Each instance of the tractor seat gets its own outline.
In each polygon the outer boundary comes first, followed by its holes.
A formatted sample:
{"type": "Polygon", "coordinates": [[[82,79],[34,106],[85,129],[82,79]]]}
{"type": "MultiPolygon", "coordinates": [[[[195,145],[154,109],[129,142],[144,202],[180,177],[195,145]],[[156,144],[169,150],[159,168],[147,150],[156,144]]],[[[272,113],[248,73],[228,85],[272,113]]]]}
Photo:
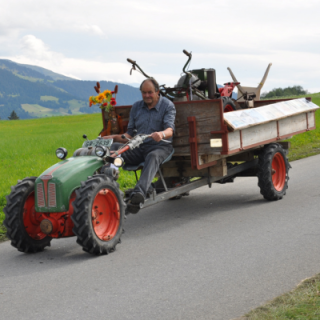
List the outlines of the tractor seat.
{"type": "MultiPolygon", "coordinates": [[[[127,171],[136,171],[143,168],[144,166],[144,162],[139,163],[141,164],[136,165],[128,164],[124,164],[123,169],[127,171]]],[[[161,164],[163,164],[171,160],[172,157],[174,153],[174,148],[173,151],[171,153],[161,164]]]]}

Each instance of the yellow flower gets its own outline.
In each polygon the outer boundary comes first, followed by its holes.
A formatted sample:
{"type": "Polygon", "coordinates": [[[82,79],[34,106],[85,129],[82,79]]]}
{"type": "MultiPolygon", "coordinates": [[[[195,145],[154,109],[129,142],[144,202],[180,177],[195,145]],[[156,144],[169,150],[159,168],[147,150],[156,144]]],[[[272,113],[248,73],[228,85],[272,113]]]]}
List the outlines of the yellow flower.
{"type": "Polygon", "coordinates": [[[106,99],[110,100],[112,96],[112,94],[110,90],[106,90],[102,93],[104,93],[106,97],[106,99]]]}
{"type": "Polygon", "coordinates": [[[106,98],[104,94],[102,93],[100,93],[96,98],[96,99],[99,103],[103,103],[101,102],[106,98]]]}
{"type": "Polygon", "coordinates": [[[96,104],[95,97],[90,96],[89,98],[89,102],[92,106],[92,104],[96,104]]]}

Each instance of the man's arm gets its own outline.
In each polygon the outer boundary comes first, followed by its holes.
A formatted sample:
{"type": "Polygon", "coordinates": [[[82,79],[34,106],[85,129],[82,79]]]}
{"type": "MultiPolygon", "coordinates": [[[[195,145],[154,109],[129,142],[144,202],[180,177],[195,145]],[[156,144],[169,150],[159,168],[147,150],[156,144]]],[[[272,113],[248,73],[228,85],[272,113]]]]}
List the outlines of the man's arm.
{"type": "Polygon", "coordinates": [[[157,142],[161,141],[162,139],[166,139],[167,141],[167,139],[172,137],[173,135],[173,130],[172,128],[168,128],[163,131],[157,132],[155,132],[151,134],[151,137],[157,142]]]}

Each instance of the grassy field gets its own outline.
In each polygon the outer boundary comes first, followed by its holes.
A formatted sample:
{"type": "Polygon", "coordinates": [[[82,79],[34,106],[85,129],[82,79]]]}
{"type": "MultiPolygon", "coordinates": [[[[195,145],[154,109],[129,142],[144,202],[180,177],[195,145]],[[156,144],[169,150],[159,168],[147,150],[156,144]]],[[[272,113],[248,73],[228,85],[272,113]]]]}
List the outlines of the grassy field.
{"type": "Polygon", "coordinates": [[[56,101],[58,104],[59,100],[57,97],[52,96],[41,96],[40,99],[42,101],[56,101]]]}
{"type": "MultiPolygon", "coordinates": [[[[69,115],[68,110],[68,109],[63,108],[53,109],[41,106],[42,105],[36,104],[22,104],[21,106],[25,111],[29,112],[32,116],[41,118],[44,117],[60,116],[69,115]]],[[[73,99],[68,101],[70,111],[71,111],[72,115],[79,115],[84,113],[78,110],[82,107],[86,107],[88,106],[86,102],[79,100],[73,99]]],[[[40,99],[42,101],[54,101],[58,103],[59,99],[55,97],[51,96],[41,96],[40,99]]]]}
{"type": "Polygon", "coordinates": [[[316,320],[320,319],[320,274],[303,281],[292,291],[278,297],[263,306],[257,308],[237,320],[289,320],[293,319],[300,320],[316,320]]]}

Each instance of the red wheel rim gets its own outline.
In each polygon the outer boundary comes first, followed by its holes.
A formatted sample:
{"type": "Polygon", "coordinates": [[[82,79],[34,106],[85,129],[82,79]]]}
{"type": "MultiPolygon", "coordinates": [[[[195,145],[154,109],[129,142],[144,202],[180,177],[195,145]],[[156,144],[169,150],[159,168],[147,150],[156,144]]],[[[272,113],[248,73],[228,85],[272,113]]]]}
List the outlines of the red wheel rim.
{"type": "Polygon", "coordinates": [[[234,108],[229,104],[227,104],[224,109],[224,113],[234,111],[234,108]]]}
{"type": "Polygon", "coordinates": [[[120,223],[120,208],[118,200],[115,194],[111,190],[107,189],[102,189],[96,196],[93,202],[92,211],[92,225],[95,232],[99,239],[104,241],[108,241],[112,239],[116,234],[118,230],[120,223]]]}
{"type": "Polygon", "coordinates": [[[23,209],[23,223],[26,231],[29,236],[35,240],[40,240],[44,239],[47,235],[42,232],[40,228],[40,224],[41,220],[40,217],[41,213],[37,213],[35,210],[35,201],[34,192],[32,192],[25,201],[23,209]]]}
{"type": "Polygon", "coordinates": [[[281,191],[283,188],[285,184],[286,178],[286,168],[285,161],[282,154],[278,152],[274,156],[272,162],[272,180],[274,187],[277,191],[281,191]]]}

